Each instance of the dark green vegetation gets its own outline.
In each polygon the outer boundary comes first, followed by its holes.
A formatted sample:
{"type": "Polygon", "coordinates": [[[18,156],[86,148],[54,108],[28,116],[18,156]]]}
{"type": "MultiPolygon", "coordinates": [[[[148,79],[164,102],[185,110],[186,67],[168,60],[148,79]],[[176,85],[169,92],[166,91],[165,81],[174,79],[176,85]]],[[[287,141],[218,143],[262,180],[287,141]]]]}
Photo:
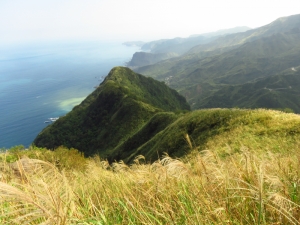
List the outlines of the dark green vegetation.
{"type": "Polygon", "coordinates": [[[249,82],[244,84],[238,85],[229,85],[222,88],[216,92],[212,95],[202,100],[198,103],[198,107],[200,106],[205,108],[226,107],[256,108],[258,107],[265,108],[285,109],[290,108],[294,110],[295,112],[300,113],[300,68],[292,68],[294,69],[289,69],[278,75],[268,77],[259,79],[253,82],[249,82]]]}
{"type": "Polygon", "coordinates": [[[99,153],[103,156],[111,156],[111,159],[119,159],[124,156],[120,149],[130,150],[126,144],[127,140],[132,142],[132,138],[138,131],[148,133],[143,139],[139,138],[139,145],[146,141],[162,129],[177,116],[173,113],[163,114],[163,112],[178,112],[190,110],[190,108],[183,97],[179,95],[176,91],[169,88],[163,83],[137,74],[125,67],[117,67],[113,68],[101,85],[79,105],[75,107],[71,112],[43,130],[34,141],[35,145],[52,149],[62,145],[70,148],[72,147],[84,152],[87,156],[99,153]],[[160,126],[152,125],[154,123],[160,126]]]}
{"type": "Polygon", "coordinates": [[[159,80],[164,80],[171,87],[175,89],[187,99],[193,109],[197,109],[209,107],[231,107],[236,106],[240,107],[255,108],[261,107],[270,108],[290,108],[299,113],[299,105],[298,100],[295,100],[299,94],[299,79],[296,67],[300,66],[300,15],[296,15],[288,17],[281,18],[268,25],[241,33],[232,34],[220,37],[209,43],[196,46],[182,56],[166,60],[153,65],[145,66],[135,70],[142,74],[153,77],[159,80]],[[281,89],[277,89],[271,93],[267,93],[268,89],[272,89],[274,83],[281,89]]]}

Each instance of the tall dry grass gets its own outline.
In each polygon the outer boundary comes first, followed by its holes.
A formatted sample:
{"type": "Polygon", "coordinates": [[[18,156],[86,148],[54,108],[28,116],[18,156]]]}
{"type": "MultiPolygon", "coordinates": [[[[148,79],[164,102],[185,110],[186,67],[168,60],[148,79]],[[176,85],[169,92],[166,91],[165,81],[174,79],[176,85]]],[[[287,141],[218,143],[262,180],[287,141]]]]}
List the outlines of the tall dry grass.
{"type": "Polygon", "coordinates": [[[117,162],[111,165],[97,157],[86,160],[84,169],[63,168],[48,162],[40,160],[32,160],[31,163],[38,165],[34,171],[29,171],[20,164],[19,168],[21,172],[16,172],[9,163],[2,162],[0,189],[0,224],[146,224],[300,224],[300,154],[294,151],[289,154],[284,154],[267,152],[260,154],[243,147],[237,153],[221,159],[215,152],[208,150],[200,152],[194,151],[187,157],[181,160],[171,158],[167,155],[152,164],[145,164],[143,156],[137,157],[133,165],[127,165],[122,162],[117,162]]]}

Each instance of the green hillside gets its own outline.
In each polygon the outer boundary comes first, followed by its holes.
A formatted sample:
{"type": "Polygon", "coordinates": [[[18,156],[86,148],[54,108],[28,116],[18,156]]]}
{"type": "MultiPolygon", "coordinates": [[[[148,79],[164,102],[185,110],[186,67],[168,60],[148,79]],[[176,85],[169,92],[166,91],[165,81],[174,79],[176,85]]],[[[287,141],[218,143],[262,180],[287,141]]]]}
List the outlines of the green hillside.
{"type": "Polygon", "coordinates": [[[147,142],[135,149],[129,158],[125,158],[125,162],[130,162],[138,155],[143,155],[149,160],[154,160],[165,152],[172,157],[182,157],[188,155],[191,149],[196,146],[199,151],[207,149],[211,149],[222,156],[226,156],[232,154],[239,153],[242,146],[244,146],[255,151],[263,151],[268,144],[268,150],[275,152],[288,151],[289,146],[294,146],[296,137],[300,136],[300,120],[299,116],[292,114],[281,113],[277,111],[266,110],[262,109],[254,110],[228,109],[208,109],[206,110],[198,110],[182,115],[171,123],[164,129],[147,142]],[[187,135],[190,139],[191,143],[187,140],[187,135]]]}
{"type": "Polygon", "coordinates": [[[293,109],[295,113],[300,113],[300,68],[292,68],[279,75],[269,77],[260,79],[254,82],[251,82],[240,85],[229,85],[222,88],[208,97],[196,103],[195,107],[200,108],[229,107],[254,108],[275,108],[280,109],[288,108],[293,109]]]}
{"type": "Polygon", "coordinates": [[[145,77],[135,73],[129,69],[124,67],[117,67],[112,69],[102,84],[79,105],[75,107],[70,113],[56,121],[55,123],[47,127],[38,135],[34,141],[34,145],[51,149],[62,145],[70,148],[73,147],[83,152],[87,155],[92,155],[96,153],[103,155],[112,155],[117,146],[127,141],[127,139],[133,135],[145,125],[155,114],[166,111],[170,111],[177,112],[190,109],[184,98],[175,91],[167,87],[164,83],[153,80],[155,79],[145,77]]]}

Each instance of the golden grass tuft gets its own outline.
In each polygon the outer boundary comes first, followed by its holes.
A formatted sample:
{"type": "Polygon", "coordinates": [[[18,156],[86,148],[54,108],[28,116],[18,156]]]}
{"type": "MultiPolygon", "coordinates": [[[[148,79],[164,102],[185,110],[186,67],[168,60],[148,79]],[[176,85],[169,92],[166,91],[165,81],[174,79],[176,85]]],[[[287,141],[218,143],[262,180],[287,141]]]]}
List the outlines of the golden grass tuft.
{"type": "Polygon", "coordinates": [[[3,161],[1,169],[2,179],[0,183],[0,224],[157,224],[300,224],[300,155],[297,150],[286,153],[276,153],[268,151],[262,154],[242,146],[239,151],[225,158],[220,156],[212,150],[206,150],[199,152],[195,150],[187,157],[183,159],[174,159],[165,154],[163,158],[151,164],[146,163],[143,156],[138,156],[131,165],[127,165],[122,162],[116,162],[111,165],[97,157],[86,159],[84,169],[65,167],[44,160],[26,159],[38,169],[29,171],[20,166],[20,173],[16,173],[9,163],[3,161]]]}

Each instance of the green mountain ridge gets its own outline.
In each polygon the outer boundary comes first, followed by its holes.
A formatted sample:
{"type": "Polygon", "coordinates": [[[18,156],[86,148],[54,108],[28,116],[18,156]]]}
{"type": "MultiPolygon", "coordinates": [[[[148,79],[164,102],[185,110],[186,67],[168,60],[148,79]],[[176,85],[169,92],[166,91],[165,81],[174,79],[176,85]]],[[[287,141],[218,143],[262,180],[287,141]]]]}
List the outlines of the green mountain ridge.
{"type": "MultiPolygon", "coordinates": [[[[152,117],[158,113],[169,111],[177,112],[190,109],[184,98],[175,91],[167,87],[164,83],[153,80],[155,79],[145,77],[135,73],[129,69],[124,67],[117,67],[112,69],[108,75],[98,88],[85,99],[81,104],[77,106],[69,113],[65,116],[59,119],[53,124],[47,127],[38,135],[34,141],[34,145],[41,147],[45,147],[52,149],[62,145],[66,147],[75,148],[85,153],[87,156],[99,153],[103,156],[118,155],[114,153],[116,147],[120,145],[142,128],[152,117]]],[[[117,157],[112,159],[119,159],[117,157]]]]}

